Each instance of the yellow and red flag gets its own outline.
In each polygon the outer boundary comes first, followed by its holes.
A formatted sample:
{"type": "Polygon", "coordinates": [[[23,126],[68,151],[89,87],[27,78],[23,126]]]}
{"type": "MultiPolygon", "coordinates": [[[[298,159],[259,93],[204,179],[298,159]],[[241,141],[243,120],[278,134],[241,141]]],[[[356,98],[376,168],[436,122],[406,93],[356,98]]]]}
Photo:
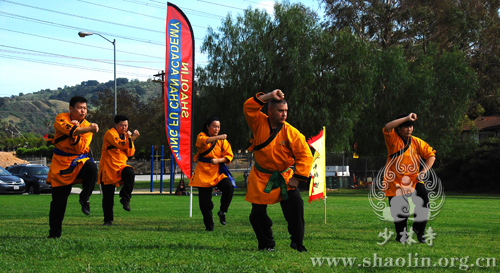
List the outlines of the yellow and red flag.
{"type": "Polygon", "coordinates": [[[307,141],[309,145],[314,149],[314,160],[312,170],[311,168],[312,183],[310,183],[309,196],[309,204],[313,200],[315,201],[323,199],[326,197],[326,169],[325,134],[325,127],[324,127],[317,136],[312,137],[307,141]]]}

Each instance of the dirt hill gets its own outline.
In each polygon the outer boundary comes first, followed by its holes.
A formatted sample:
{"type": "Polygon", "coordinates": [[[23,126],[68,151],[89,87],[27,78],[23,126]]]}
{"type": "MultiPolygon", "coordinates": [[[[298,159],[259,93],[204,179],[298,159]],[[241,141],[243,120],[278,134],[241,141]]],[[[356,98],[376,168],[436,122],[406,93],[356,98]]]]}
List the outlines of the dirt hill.
{"type": "Polygon", "coordinates": [[[5,168],[6,167],[13,165],[14,163],[21,164],[28,164],[29,162],[18,158],[15,156],[13,152],[0,152],[0,166],[5,168]]]}

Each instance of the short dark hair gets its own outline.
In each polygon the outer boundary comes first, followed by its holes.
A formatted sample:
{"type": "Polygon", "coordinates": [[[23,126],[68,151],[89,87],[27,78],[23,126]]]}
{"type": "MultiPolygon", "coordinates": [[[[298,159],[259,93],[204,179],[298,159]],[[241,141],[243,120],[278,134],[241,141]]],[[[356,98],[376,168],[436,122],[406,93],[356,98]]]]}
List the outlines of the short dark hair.
{"type": "Polygon", "coordinates": [[[209,135],[208,128],[206,127],[210,126],[210,124],[214,121],[219,121],[220,123],[220,121],[217,117],[213,116],[209,118],[208,118],[203,125],[202,131],[207,135],[209,135]]]}
{"type": "MultiPolygon", "coordinates": [[[[407,121],[403,123],[398,126],[399,127],[407,127],[414,126],[414,121],[407,121]]],[[[403,118],[408,116],[410,113],[406,114],[402,114],[395,118],[398,119],[403,118]]]]}
{"type": "Polygon", "coordinates": [[[75,96],[70,99],[70,107],[75,107],[76,103],[87,103],[87,99],[83,97],[79,96],[75,96]]]}
{"type": "Polygon", "coordinates": [[[116,115],[114,119],[114,123],[117,124],[121,122],[122,121],[129,121],[129,118],[125,115],[116,115]]]}
{"type": "Polygon", "coordinates": [[[280,104],[287,104],[287,103],[286,99],[279,100],[271,99],[268,104],[268,108],[274,107],[275,105],[280,104]]]}

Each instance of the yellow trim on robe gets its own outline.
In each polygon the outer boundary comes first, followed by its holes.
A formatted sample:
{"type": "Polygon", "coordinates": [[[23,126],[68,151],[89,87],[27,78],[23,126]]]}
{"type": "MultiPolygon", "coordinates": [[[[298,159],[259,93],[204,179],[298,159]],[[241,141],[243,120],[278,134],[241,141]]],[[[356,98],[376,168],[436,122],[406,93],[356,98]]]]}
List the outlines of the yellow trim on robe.
{"type": "MultiPolygon", "coordinates": [[[[285,122],[281,130],[273,141],[265,147],[260,150],[254,152],[254,156],[259,165],[265,169],[271,171],[282,171],[295,164],[295,172],[291,169],[281,174],[288,185],[289,180],[294,176],[300,180],[304,180],[309,177],[313,162],[313,157],[305,138],[296,128],[285,122]]],[[[258,99],[259,93],[254,97],[247,100],[244,105],[244,112],[246,120],[254,136],[254,144],[258,145],[266,141],[271,134],[271,129],[269,125],[267,115],[261,112],[264,102],[258,99]]],[[[274,189],[269,193],[265,193],[264,190],[272,174],[261,173],[253,166],[248,177],[246,201],[257,204],[273,204],[281,201],[282,199],[279,188],[274,189]]],[[[287,190],[291,190],[295,188],[287,186],[287,190]]]]}
{"type": "MultiPolygon", "coordinates": [[[[54,127],[55,131],[54,140],[66,135],[68,138],[57,143],[54,146],[63,152],[77,155],[84,154],[89,152],[89,146],[92,140],[93,134],[89,133],[81,134],[77,136],[73,136],[73,131],[79,128],[72,124],[71,121],[70,113],[61,113],[55,117],[54,127]]],[[[73,160],[79,156],[61,156],[54,154],[52,160],[49,170],[49,173],[47,179],[47,184],[51,184],[54,187],[64,186],[82,182],[81,179],[76,179],[77,176],[85,163],[90,158],[84,158],[79,160],[77,165],[71,173],[62,175],[58,172],[62,170],[68,169],[73,160]]],[[[84,119],[80,123],[79,127],[89,127],[91,123],[84,119]]]]}
{"type": "MultiPolygon", "coordinates": [[[[212,187],[216,185],[223,179],[228,177],[224,174],[219,174],[219,164],[206,163],[198,161],[195,169],[191,179],[188,186],[199,187],[212,187]]],[[[204,156],[206,158],[226,158],[231,162],[234,156],[232,150],[231,146],[227,140],[217,140],[216,142],[207,144],[206,141],[209,137],[203,132],[198,134],[196,142],[196,147],[198,151],[198,154],[200,154],[207,150],[215,143],[216,146],[214,148],[211,152],[204,156]]]]}
{"type": "Polygon", "coordinates": [[[98,185],[102,183],[106,185],[114,184],[117,187],[123,184],[121,176],[122,170],[126,167],[132,167],[126,164],[129,157],[132,157],[135,153],[135,146],[132,140],[126,134],[122,135],[123,139],[121,137],[114,127],[106,132],[104,136],[100,162],[99,163],[98,185]],[[111,145],[112,146],[117,148],[108,149],[111,145]]]}
{"type": "Polygon", "coordinates": [[[388,157],[384,174],[384,191],[386,196],[394,196],[402,194],[408,190],[412,191],[418,182],[418,176],[420,169],[420,161],[422,157],[425,160],[435,155],[436,151],[421,139],[413,136],[411,136],[412,139],[411,146],[404,154],[392,159],[389,156],[403,149],[405,145],[401,137],[392,129],[389,133],[382,129],[384,136],[386,145],[388,152],[388,157]],[[406,182],[402,185],[403,178],[406,182]]]}

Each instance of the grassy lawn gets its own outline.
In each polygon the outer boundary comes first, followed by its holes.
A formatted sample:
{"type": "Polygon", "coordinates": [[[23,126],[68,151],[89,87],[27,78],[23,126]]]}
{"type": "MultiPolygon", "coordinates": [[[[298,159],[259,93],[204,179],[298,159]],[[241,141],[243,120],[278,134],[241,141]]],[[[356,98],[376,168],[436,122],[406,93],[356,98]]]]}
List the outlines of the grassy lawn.
{"type": "MultiPolygon", "coordinates": [[[[308,249],[308,253],[300,253],[290,248],[289,234],[279,204],[268,206],[268,213],[274,222],[273,231],[277,246],[274,252],[257,251],[257,242],[248,218],[252,206],[244,200],[244,190],[236,193],[227,216],[228,226],[219,225],[217,216],[214,232],[205,232],[198,206],[198,196],[193,197],[193,218],[189,218],[189,197],[164,195],[136,194],[131,201],[132,212],[124,211],[118,201],[119,197],[115,197],[115,220],[112,227],[102,227],[103,218],[100,195],[91,195],[91,216],[86,216],[80,210],[77,195],[70,195],[61,239],[47,239],[50,195],[0,195],[0,272],[250,272],[407,272],[450,272],[460,272],[459,268],[474,272],[478,271],[485,272],[499,271],[500,255],[500,196],[447,194],[444,206],[436,219],[428,223],[437,235],[432,247],[426,244],[403,245],[394,241],[394,235],[384,246],[377,245],[384,240],[378,236],[386,227],[392,232],[393,224],[378,220],[372,210],[367,197],[369,192],[361,190],[347,190],[330,192],[327,201],[327,224],[324,224],[324,202],[307,203],[307,193],[303,193],[305,204],[306,236],[304,244],[308,249]],[[429,257],[434,268],[408,267],[409,254],[413,259],[429,257]],[[327,258],[346,257],[356,258],[352,267],[345,266],[340,259],[337,267],[328,265],[327,258]],[[477,258],[486,258],[478,263],[485,267],[487,258],[496,258],[496,267],[481,268],[476,265],[477,258]],[[373,266],[374,256],[382,258],[381,264],[387,263],[387,267],[373,266]],[[312,259],[325,257],[323,266],[313,265],[312,259]],[[446,268],[438,265],[441,258],[441,265],[448,261],[446,268]],[[407,263],[398,268],[404,258],[407,263]],[[389,267],[391,258],[394,267],[389,267]]],[[[213,197],[215,215],[221,202],[219,197],[213,197]]]]}

